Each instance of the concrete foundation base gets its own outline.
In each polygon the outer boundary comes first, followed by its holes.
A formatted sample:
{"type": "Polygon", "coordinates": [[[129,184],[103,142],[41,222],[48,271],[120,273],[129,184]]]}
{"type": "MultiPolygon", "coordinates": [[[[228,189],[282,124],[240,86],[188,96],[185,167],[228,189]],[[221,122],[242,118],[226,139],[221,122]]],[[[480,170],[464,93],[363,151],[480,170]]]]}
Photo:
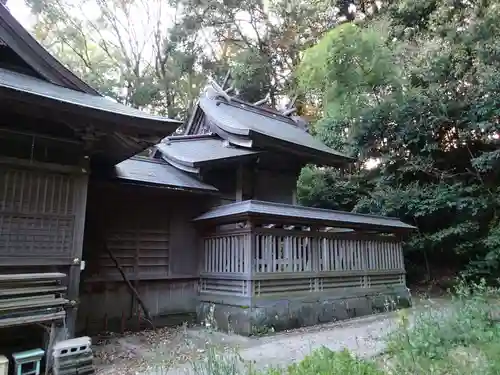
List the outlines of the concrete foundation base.
{"type": "Polygon", "coordinates": [[[309,300],[297,298],[279,300],[255,301],[250,307],[244,306],[235,306],[202,302],[198,305],[197,316],[199,321],[217,329],[244,335],[260,335],[279,331],[341,320],[383,312],[411,306],[411,297],[406,287],[381,293],[363,296],[349,297],[326,297],[316,300],[309,300]]]}

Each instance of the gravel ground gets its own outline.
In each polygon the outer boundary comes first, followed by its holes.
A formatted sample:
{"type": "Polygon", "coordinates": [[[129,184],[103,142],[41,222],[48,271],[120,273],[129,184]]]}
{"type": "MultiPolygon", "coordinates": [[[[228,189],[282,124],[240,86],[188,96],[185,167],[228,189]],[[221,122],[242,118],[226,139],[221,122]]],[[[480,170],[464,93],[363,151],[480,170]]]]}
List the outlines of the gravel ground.
{"type": "MultiPolygon", "coordinates": [[[[379,354],[385,350],[384,337],[397,326],[398,313],[387,313],[353,319],[346,321],[304,328],[262,337],[246,337],[210,331],[197,327],[158,330],[154,332],[145,332],[109,339],[96,347],[96,357],[100,359],[98,366],[100,375],[170,375],[193,374],[193,362],[198,363],[210,348],[216,347],[220,350],[228,350],[232,353],[237,352],[242,359],[251,363],[255,368],[262,369],[267,367],[284,366],[300,360],[314,349],[324,346],[336,351],[346,348],[360,356],[369,357],[379,354]]],[[[409,311],[410,323],[415,312],[430,306],[422,304],[409,311]]],[[[434,301],[435,306],[444,306],[445,301],[434,301]]]]}

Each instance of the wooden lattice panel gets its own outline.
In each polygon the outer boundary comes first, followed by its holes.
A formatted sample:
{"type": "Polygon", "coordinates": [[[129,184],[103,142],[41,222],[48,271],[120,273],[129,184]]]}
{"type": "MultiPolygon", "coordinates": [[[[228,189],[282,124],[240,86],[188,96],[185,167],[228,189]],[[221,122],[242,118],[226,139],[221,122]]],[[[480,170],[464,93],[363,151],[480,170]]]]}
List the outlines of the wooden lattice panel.
{"type": "Polygon", "coordinates": [[[404,275],[400,274],[391,274],[387,275],[371,275],[367,277],[367,283],[368,283],[367,287],[378,287],[395,286],[399,286],[404,285],[404,275]]]}
{"type": "Polygon", "coordinates": [[[254,281],[254,286],[253,291],[255,296],[287,295],[285,294],[290,293],[304,293],[313,292],[315,289],[315,278],[296,278],[292,279],[276,279],[260,280],[254,281]]]}
{"type": "Polygon", "coordinates": [[[224,295],[242,296],[246,294],[247,286],[248,281],[244,280],[218,279],[211,278],[201,278],[200,281],[200,292],[203,293],[219,294],[224,295]]]}
{"type": "MultiPolygon", "coordinates": [[[[120,265],[129,277],[141,278],[142,277],[160,279],[170,274],[170,229],[169,212],[155,209],[153,202],[143,202],[128,199],[115,202],[107,208],[109,217],[105,233],[107,246],[113,253],[120,265]]],[[[106,253],[102,253],[99,262],[101,276],[114,278],[121,277],[115,265],[106,253]]]]}
{"type": "Polygon", "coordinates": [[[312,250],[313,238],[294,235],[292,232],[289,236],[257,235],[255,240],[254,269],[255,272],[301,272],[312,271],[312,250]]]}
{"type": "Polygon", "coordinates": [[[0,256],[28,256],[32,255],[41,256],[71,256],[73,247],[75,216],[75,185],[74,178],[70,175],[28,170],[21,170],[0,168],[0,256]]]}
{"type": "MultiPolygon", "coordinates": [[[[160,275],[162,274],[167,275],[169,271],[169,232],[168,227],[163,230],[132,229],[114,230],[108,232],[107,243],[108,248],[112,250],[123,269],[130,274],[138,273],[142,275],[149,274],[160,275]]],[[[106,267],[106,273],[118,275],[118,271],[115,267],[110,258],[103,258],[101,261],[101,266],[106,267]]]]}
{"type": "Polygon", "coordinates": [[[364,286],[363,283],[364,279],[363,276],[342,276],[340,277],[327,277],[318,279],[318,289],[321,291],[333,291],[340,290],[348,288],[359,288],[364,286]]]}
{"type": "Polygon", "coordinates": [[[323,238],[319,239],[319,271],[341,271],[374,270],[399,269],[404,268],[401,247],[400,243],[393,241],[374,240],[364,239],[362,240],[334,238],[323,238]]]}
{"type": "Polygon", "coordinates": [[[204,239],[204,257],[202,269],[202,272],[213,273],[240,273],[245,272],[245,248],[248,248],[248,235],[244,233],[237,233],[239,234],[234,234],[208,237],[204,239]]]}
{"type": "Polygon", "coordinates": [[[378,241],[370,241],[370,252],[371,258],[367,265],[369,270],[395,269],[399,269],[404,268],[404,261],[402,255],[401,244],[399,243],[387,241],[388,242],[378,241]]]}

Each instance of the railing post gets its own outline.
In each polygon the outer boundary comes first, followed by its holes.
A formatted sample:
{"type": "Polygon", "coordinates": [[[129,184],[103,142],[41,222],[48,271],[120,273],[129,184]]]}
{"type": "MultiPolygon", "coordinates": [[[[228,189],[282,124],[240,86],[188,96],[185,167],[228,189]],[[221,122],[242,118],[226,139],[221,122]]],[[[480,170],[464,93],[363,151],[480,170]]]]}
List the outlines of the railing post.
{"type": "Polygon", "coordinates": [[[369,278],[368,273],[369,267],[368,260],[368,256],[370,241],[363,239],[362,241],[361,239],[362,249],[361,253],[362,265],[362,269],[364,273],[363,280],[363,287],[368,289],[369,285],[369,278]]]}
{"type": "Polygon", "coordinates": [[[311,233],[313,233],[313,236],[311,236],[312,244],[312,249],[311,253],[312,261],[312,270],[315,274],[314,281],[314,291],[320,291],[319,279],[320,265],[320,245],[321,237],[317,235],[319,232],[319,228],[315,227],[311,227],[311,233]]]}
{"type": "Polygon", "coordinates": [[[254,272],[254,258],[256,243],[255,225],[249,220],[246,224],[249,230],[246,236],[245,253],[244,251],[245,263],[245,269],[247,284],[247,292],[249,296],[252,296],[253,292],[252,293],[254,280],[253,276],[254,272]]]}

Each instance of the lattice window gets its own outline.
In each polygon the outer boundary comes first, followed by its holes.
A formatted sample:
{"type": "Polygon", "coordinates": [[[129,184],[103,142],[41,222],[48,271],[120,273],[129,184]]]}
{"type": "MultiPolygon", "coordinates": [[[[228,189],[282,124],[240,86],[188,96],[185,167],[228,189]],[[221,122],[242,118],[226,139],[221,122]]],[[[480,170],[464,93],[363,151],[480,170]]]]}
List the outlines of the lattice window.
{"type": "MultiPolygon", "coordinates": [[[[145,205],[140,202],[128,202],[128,206],[110,208],[111,219],[106,232],[107,247],[111,250],[126,273],[130,276],[156,278],[162,278],[170,273],[170,225],[167,212],[158,212],[146,209],[151,205],[145,205]]],[[[112,261],[106,254],[102,254],[100,262],[101,272],[105,275],[119,277],[119,272],[112,261]]],[[[124,205],[125,201],[120,201],[119,205],[124,205]]]]}
{"type": "Polygon", "coordinates": [[[74,213],[75,183],[72,176],[60,174],[28,170],[18,170],[3,168],[0,171],[0,255],[7,256],[25,256],[34,255],[38,256],[71,255],[73,243],[75,217],[74,213]]]}

